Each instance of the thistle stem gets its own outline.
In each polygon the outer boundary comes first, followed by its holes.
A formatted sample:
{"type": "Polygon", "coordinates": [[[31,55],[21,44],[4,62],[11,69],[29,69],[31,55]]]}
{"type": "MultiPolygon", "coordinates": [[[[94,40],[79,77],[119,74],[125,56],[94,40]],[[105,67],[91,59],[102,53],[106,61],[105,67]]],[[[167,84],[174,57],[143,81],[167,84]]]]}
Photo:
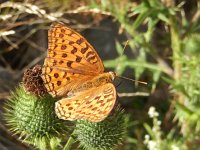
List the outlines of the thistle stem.
{"type": "Polygon", "coordinates": [[[72,144],[76,141],[75,140],[72,136],[73,135],[71,135],[68,140],[66,144],[63,149],[64,150],[71,150],[71,148],[72,144]]]}

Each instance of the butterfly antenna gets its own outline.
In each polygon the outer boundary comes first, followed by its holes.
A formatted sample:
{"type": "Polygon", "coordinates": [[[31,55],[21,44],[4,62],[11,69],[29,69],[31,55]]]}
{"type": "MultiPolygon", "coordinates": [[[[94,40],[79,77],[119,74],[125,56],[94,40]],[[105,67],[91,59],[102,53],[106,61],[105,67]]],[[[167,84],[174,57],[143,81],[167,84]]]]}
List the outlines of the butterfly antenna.
{"type": "Polygon", "coordinates": [[[136,82],[142,84],[147,85],[147,82],[136,80],[125,77],[121,76],[117,76],[117,77],[131,81],[136,82]]]}
{"type": "Polygon", "coordinates": [[[116,89],[117,88],[121,85],[122,81],[121,81],[116,85],[116,89]]]}
{"type": "MultiPolygon", "coordinates": [[[[121,76],[117,76],[117,77],[128,80],[142,84],[148,85],[147,84],[147,82],[145,82],[137,80],[132,79],[125,77],[121,76]]],[[[129,40],[127,40],[124,46],[122,53],[121,52],[120,57],[124,54],[125,49],[127,46],[129,42],[129,40]]],[[[118,68],[119,64],[118,64],[116,68],[118,68]]]]}
{"type": "MultiPolygon", "coordinates": [[[[119,59],[121,59],[121,57],[124,53],[125,49],[127,46],[129,42],[129,40],[127,40],[125,44],[121,54],[119,55],[119,59]]],[[[120,63],[118,63],[116,67],[117,68],[118,68],[120,63]]]]}
{"type": "Polygon", "coordinates": [[[129,40],[127,40],[125,44],[121,54],[120,57],[124,54],[125,49],[127,46],[129,42],[129,40]]]}

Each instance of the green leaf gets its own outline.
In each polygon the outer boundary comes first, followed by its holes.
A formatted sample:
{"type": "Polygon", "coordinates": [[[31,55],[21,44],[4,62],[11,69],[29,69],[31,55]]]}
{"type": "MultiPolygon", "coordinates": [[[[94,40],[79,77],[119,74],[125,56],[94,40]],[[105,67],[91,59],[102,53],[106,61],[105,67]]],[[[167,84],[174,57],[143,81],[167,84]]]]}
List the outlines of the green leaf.
{"type": "Polygon", "coordinates": [[[136,20],[134,21],[133,25],[133,29],[137,29],[140,25],[141,27],[141,25],[148,16],[150,16],[150,15],[152,11],[150,9],[145,11],[141,13],[140,13],[136,20]]]}
{"type": "Polygon", "coordinates": [[[151,137],[154,137],[154,132],[153,132],[151,127],[146,123],[143,124],[143,125],[147,132],[151,137]]]}
{"type": "Polygon", "coordinates": [[[119,56],[121,56],[123,54],[124,50],[120,43],[117,41],[115,43],[116,46],[116,50],[119,56]]]}

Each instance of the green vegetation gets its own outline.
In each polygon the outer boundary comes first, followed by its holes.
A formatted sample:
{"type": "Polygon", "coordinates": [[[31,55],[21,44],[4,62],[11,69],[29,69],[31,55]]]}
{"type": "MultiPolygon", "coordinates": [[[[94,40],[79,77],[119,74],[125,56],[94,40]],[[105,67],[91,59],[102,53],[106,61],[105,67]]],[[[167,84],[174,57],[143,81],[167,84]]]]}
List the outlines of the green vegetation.
{"type": "MultiPolygon", "coordinates": [[[[91,29],[95,27],[97,31],[104,31],[111,38],[111,30],[115,36],[107,41],[104,40],[105,36],[97,38],[92,37],[92,41],[88,39],[91,43],[97,43],[97,45],[92,44],[101,56],[106,56],[106,61],[103,57],[105,68],[113,70],[119,75],[123,75],[136,80],[146,81],[148,85],[135,84],[130,81],[126,81],[122,80],[122,84],[116,87],[119,92],[119,102],[124,111],[118,110],[119,117],[125,116],[120,125],[120,132],[118,149],[133,150],[141,150],[145,149],[154,150],[198,150],[200,137],[200,47],[200,2],[196,0],[189,1],[185,0],[174,1],[170,0],[143,0],[139,1],[123,0],[85,0],[79,1],[61,0],[57,1],[51,0],[43,0],[41,1],[8,1],[0,4],[0,46],[0,70],[15,76],[11,78],[1,75],[0,78],[3,82],[0,89],[0,93],[9,93],[9,90],[13,89],[13,85],[17,86],[21,80],[24,70],[37,64],[41,64],[46,55],[47,33],[46,31],[52,22],[56,21],[60,21],[78,30],[91,29]],[[98,44],[101,48],[102,43],[106,43],[103,50],[98,51],[98,44]],[[106,26],[106,22],[112,22],[112,25],[106,26]],[[128,39],[128,44],[126,48],[123,48],[128,39]],[[114,42],[114,49],[109,49],[114,42]],[[94,41],[102,40],[99,43],[94,41]]],[[[66,136],[61,135],[62,128],[51,126],[56,133],[52,132],[50,138],[55,145],[67,149],[86,148],[72,129],[78,132],[80,136],[89,135],[77,127],[82,125],[87,127],[90,123],[78,120],[77,125],[73,122],[67,130],[66,136]]],[[[25,110],[20,110],[21,106],[15,102],[9,103],[12,109],[16,109],[22,112],[12,113],[10,121],[9,106],[5,116],[13,131],[18,135],[24,136],[23,127],[17,124],[15,129],[16,120],[12,120],[13,115],[21,114],[25,110]]],[[[34,99],[33,96],[28,95],[24,97],[26,93],[21,89],[14,94],[11,99],[19,99],[19,97],[34,99]],[[19,92],[23,94],[19,96],[19,92]]],[[[41,145],[41,143],[27,142],[43,149],[47,148],[41,145]]],[[[53,105],[51,100],[46,106],[53,105]]],[[[34,134],[28,128],[28,134],[34,134]]],[[[94,135],[99,135],[95,133],[91,133],[91,138],[94,135]]],[[[54,150],[55,146],[47,145],[54,150]]],[[[39,136],[47,135],[42,132],[39,136]]],[[[5,100],[8,97],[0,97],[5,100]]],[[[44,112],[49,115],[48,110],[44,112]]],[[[113,120],[118,119],[117,115],[113,120]]],[[[88,30],[90,34],[93,30],[88,30]]],[[[63,122],[59,122],[59,127],[62,123],[63,122]]],[[[7,124],[2,121],[3,125],[7,124]]],[[[35,102],[31,102],[35,106],[35,102]]],[[[11,128],[6,126],[7,129],[11,128]]],[[[38,118],[48,120],[44,118],[38,118]]]]}

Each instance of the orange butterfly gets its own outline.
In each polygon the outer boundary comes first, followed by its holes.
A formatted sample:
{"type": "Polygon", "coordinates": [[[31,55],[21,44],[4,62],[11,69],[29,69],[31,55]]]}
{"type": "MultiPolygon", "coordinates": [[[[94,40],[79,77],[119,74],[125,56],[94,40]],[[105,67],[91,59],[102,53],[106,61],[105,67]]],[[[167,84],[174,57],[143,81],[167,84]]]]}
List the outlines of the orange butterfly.
{"type": "Polygon", "coordinates": [[[60,119],[69,120],[85,119],[94,122],[99,122],[105,119],[109,114],[113,108],[116,102],[116,90],[112,82],[116,76],[114,72],[104,72],[104,67],[102,62],[100,58],[95,50],[88,42],[84,37],[70,28],[61,23],[53,23],[48,33],[48,53],[43,65],[42,72],[42,78],[44,82],[45,86],[50,94],[55,97],[62,97],[61,100],[57,101],[55,105],[55,111],[57,115],[60,119]]]}

